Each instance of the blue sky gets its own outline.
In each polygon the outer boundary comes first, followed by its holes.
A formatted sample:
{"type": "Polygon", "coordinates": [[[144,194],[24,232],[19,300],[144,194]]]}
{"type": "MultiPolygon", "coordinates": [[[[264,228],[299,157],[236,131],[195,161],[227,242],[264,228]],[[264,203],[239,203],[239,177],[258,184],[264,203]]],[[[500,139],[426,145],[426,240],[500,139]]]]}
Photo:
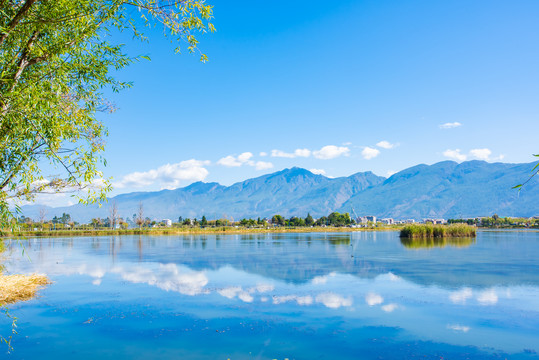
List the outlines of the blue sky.
{"type": "Polygon", "coordinates": [[[209,56],[209,63],[200,63],[197,56],[173,54],[173,46],[159,28],[148,31],[150,42],[141,44],[126,34],[117,35],[117,41],[125,43],[128,53],[149,55],[152,61],[141,61],[118,73],[117,78],[133,82],[134,88],[110,96],[119,109],[113,114],[100,114],[99,118],[108,126],[105,177],[112,177],[115,188],[112,194],[135,191],[148,191],[185,186],[195,181],[214,181],[226,185],[293,166],[303,167],[330,176],[347,176],[360,171],[370,171],[385,176],[420,163],[430,164],[449,159],[459,161],[475,159],[510,162],[531,162],[539,149],[536,138],[539,133],[539,1],[414,1],[228,1],[208,0],[214,7],[216,33],[200,37],[200,49],[209,56]]]}

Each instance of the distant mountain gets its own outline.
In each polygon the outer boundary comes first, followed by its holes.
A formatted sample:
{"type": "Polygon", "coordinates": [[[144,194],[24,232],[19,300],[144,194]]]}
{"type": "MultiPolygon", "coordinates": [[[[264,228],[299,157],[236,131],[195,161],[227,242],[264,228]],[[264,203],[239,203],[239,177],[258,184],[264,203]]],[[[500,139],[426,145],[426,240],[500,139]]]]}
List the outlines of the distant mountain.
{"type": "Polygon", "coordinates": [[[533,164],[488,163],[483,161],[471,161],[460,163],[445,161],[430,166],[418,165],[395,174],[378,186],[354,194],[339,210],[343,211],[354,207],[358,213],[371,213],[381,217],[406,218],[418,219],[427,218],[448,218],[486,216],[496,213],[502,216],[530,216],[539,215],[539,178],[532,179],[520,192],[512,188],[517,184],[524,182],[529,177],[533,164]]]}
{"type": "MultiPolygon", "coordinates": [[[[209,220],[224,217],[238,219],[245,217],[270,217],[275,214],[286,216],[305,216],[309,213],[316,217],[328,214],[333,211],[348,212],[353,208],[358,215],[374,215],[379,217],[408,218],[420,219],[427,218],[472,217],[497,213],[501,216],[530,216],[539,215],[539,178],[531,180],[522,191],[512,190],[513,185],[526,181],[534,164],[489,163],[482,161],[470,161],[459,164],[449,160],[432,165],[419,165],[403,170],[387,179],[368,172],[354,174],[348,177],[330,178],[296,167],[240,182],[227,187],[216,183],[197,182],[183,188],[153,192],[138,192],[119,195],[109,200],[116,202],[121,217],[130,217],[138,211],[139,202],[143,203],[145,215],[155,219],[186,217],[199,218],[205,215],[209,220]]],[[[70,207],[48,208],[48,217],[69,213],[76,221],[87,222],[96,217],[107,218],[110,205],[104,204],[101,208],[94,206],[75,205],[70,207]]],[[[23,206],[25,216],[36,218],[42,205],[23,206]]]]}

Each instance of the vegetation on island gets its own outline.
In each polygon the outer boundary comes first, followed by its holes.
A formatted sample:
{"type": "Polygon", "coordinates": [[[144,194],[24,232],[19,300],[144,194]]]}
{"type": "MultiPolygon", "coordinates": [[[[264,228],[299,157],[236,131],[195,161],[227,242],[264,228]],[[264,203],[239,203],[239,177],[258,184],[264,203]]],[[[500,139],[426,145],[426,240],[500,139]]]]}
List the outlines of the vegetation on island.
{"type": "Polygon", "coordinates": [[[464,224],[436,225],[430,224],[410,224],[403,227],[400,233],[400,238],[435,238],[458,237],[476,237],[476,227],[470,225],[464,224]]]}

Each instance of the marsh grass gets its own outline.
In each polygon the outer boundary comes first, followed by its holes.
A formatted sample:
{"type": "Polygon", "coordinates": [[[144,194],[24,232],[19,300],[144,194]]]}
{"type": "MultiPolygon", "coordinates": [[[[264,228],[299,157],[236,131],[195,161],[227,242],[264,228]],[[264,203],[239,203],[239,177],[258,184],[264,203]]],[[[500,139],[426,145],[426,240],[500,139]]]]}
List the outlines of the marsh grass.
{"type": "Polygon", "coordinates": [[[476,228],[472,226],[465,224],[437,225],[427,224],[414,224],[410,225],[407,225],[401,230],[400,235],[401,238],[447,238],[452,237],[471,238],[476,237],[476,228]]]}
{"type": "Polygon", "coordinates": [[[0,274],[0,306],[11,304],[16,302],[29,300],[35,297],[37,290],[50,283],[49,279],[44,275],[39,274],[25,275],[8,275],[0,274]]]}
{"type": "Polygon", "coordinates": [[[174,228],[132,229],[115,229],[77,230],[27,231],[0,231],[0,237],[8,238],[29,237],[93,236],[128,235],[171,235],[194,234],[239,234],[262,233],[298,233],[321,232],[342,232],[365,231],[395,231],[399,228],[393,227],[359,228],[337,227],[270,227],[266,228],[228,227],[207,227],[203,228],[191,227],[182,227],[174,228]]]}
{"type": "MultiPolygon", "coordinates": [[[[0,266],[0,307],[20,301],[28,300],[34,297],[37,291],[42,287],[50,283],[49,279],[44,275],[39,274],[25,275],[8,275],[4,274],[3,267],[0,266]]],[[[2,260],[2,254],[5,250],[5,243],[0,238],[0,260],[2,260]]]]}

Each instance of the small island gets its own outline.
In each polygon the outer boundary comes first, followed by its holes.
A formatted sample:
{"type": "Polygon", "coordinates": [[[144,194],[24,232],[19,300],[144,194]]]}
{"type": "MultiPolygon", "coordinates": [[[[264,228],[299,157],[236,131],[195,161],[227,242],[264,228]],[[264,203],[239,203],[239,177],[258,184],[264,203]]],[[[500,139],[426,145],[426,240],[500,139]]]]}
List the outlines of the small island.
{"type": "Polygon", "coordinates": [[[465,237],[476,237],[476,227],[470,225],[464,224],[439,225],[427,224],[411,224],[403,227],[400,233],[400,238],[432,238],[465,237]]]}

